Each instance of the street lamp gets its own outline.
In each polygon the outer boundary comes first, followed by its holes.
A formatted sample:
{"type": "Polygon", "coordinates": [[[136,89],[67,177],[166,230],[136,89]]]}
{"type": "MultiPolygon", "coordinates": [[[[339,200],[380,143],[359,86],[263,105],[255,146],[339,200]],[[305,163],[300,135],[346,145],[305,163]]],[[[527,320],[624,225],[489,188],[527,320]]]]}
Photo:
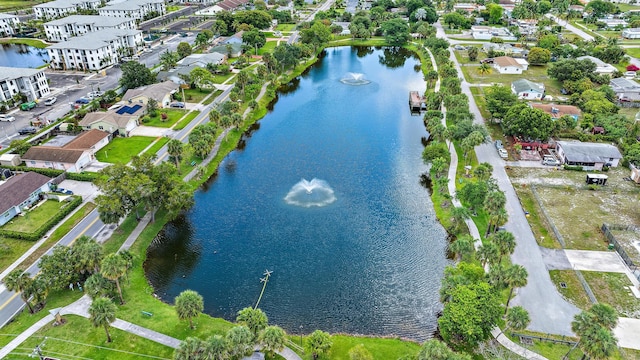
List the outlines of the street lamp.
{"type": "Polygon", "coordinates": [[[303,329],[303,325],[301,325],[299,326],[300,330],[300,346],[303,347],[302,340],[303,335],[302,331],[303,329]]]}

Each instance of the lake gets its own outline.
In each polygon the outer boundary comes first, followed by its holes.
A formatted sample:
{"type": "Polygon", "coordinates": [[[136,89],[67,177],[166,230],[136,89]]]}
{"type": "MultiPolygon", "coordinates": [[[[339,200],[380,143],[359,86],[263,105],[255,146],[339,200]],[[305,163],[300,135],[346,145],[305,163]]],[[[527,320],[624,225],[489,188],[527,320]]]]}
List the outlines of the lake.
{"type": "Polygon", "coordinates": [[[427,169],[420,158],[427,135],[421,116],[411,116],[408,107],[409,90],[424,91],[425,86],[417,57],[402,49],[341,47],[327,49],[319,61],[302,76],[283,87],[271,112],[245,134],[238,148],[224,159],[217,174],[195,194],[195,206],[183,216],[167,225],[149,247],[145,271],[158,296],[170,303],[184,289],[194,289],[204,296],[206,313],[233,321],[238,310],[256,304],[262,288],[261,278],[266,269],[273,271],[260,303],[271,324],[277,324],[291,333],[309,333],[316,329],[357,334],[394,335],[419,340],[431,337],[437,326],[437,314],[442,309],[438,293],[446,260],[446,233],[436,219],[428,191],[421,176],[427,169]]]}
{"type": "Polygon", "coordinates": [[[49,57],[46,49],[40,49],[35,47],[22,44],[0,44],[0,66],[7,67],[37,68],[49,62],[49,57]]]}

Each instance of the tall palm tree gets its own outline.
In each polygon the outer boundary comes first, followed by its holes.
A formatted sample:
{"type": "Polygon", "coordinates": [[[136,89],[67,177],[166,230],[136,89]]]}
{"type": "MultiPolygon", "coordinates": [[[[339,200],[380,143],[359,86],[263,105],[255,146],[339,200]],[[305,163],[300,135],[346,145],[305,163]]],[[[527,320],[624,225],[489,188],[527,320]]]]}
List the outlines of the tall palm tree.
{"type": "Polygon", "coordinates": [[[260,333],[259,340],[262,345],[264,350],[273,357],[277,351],[280,351],[284,348],[286,339],[286,335],[285,331],[281,328],[277,326],[268,326],[260,333]]]}
{"type": "Polygon", "coordinates": [[[124,304],[124,301],[120,284],[119,279],[125,275],[127,271],[127,264],[124,258],[120,254],[116,253],[113,253],[106,256],[103,260],[101,264],[101,273],[105,278],[110,280],[115,281],[118,292],[120,299],[121,304],[124,304]]]}
{"type": "Polygon", "coordinates": [[[491,240],[495,243],[499,250],[500,258],[499,256],[499,261],[501,261],[503,256],[512,254],[515,249],[516,241],[515,243],[515,238],[513,234],[507,231],[500,231],[490,236],[491,240]]]}
{"type": "Polygon", "coordinates": [[[176,139],[171,139],[167,144],[167,151],[172,158],[174,159],[176,166],[177,167],[179,171],[180,165],[180,161],[184,152],[184,145],[180,140],[176,139]]]}
{"type": "Polygon", "coordinates": [[[182,360],[205,359],[212,359],[206,355],[208,351],[206,342],[200,339],[192,337],[188,337],[180,343],[179,347],[175,350],[173,359],[178,360],[182,360]]]}
{"type": "Polygon", "coordinates": [[[226,339],[229,347],[229,355],[233,358],[241,358],[247,355],[252,351],[253,347],[253,336],[250,330],[245,326],[241,325],[233,328],[228,331],[226,335],[226,339]]]}
{"type": "Polygon", "coordinates": [[[265,313],[260,309],[254,309],[250,307],[246,307],[238,312],[236,319],[237,323],[245,326],[251,330],[255,339],[262,330],[266,328],[268,323],[268,319],[265,313]]]}
{"type": "Polygon", "coordinates": [[[454,230],[459,231],[461,227],[465,222],[466,220],[471,218],[471,213],[469,209],[466,207],[462,206],[460,207],[456,207],[452,208],[450,215],[451,214],[454,230]]]}
{"type": "Polygon", "coordinates": [[[219,111],[215,109],[212,109],[209,114],[209,121],[212,123],[219,124],[220,118],[221,116],[219,111]]]}
{"type": "Polygon", "coordinates": [[[518,331],[526,328],[530,322],[530,318],[528,313],[522,306],[517,306],[512,308],[508,311],[506,320],[508,328],[518,331]]]}
{"type": "Polygon", "coordinates": [[[485,233],[485,237],[489,235],[494,224],[494,220],[492,216],[499,213],[502,209],[503,211],[506,204],[506,197],[503,191],[497,190],[488,193],[484,203],[484,209],[489,215],[489,222],[485,233]]]}
{"type": "Polygon", "coordinates": [[[72,248],[72,251],[77,255],[78,263],[78,267],[77,271],[84,274],[85,272],[94,273],[99,271],[100,263],[103,257],[103,251],[102,246],[89,236],[83,235],[77,239],[72,248]]]}
{"type": "Polygon", "coordinates": [[[89,310],[90,319],[94,327],[98,327],[103,326],[105,330],[107,337],[107,343],[112,341],[108,328],[110,324],[115,320],[115,315],[117,308],[109,298],[101,297],[94,300],[90,306],[88,312],[89,310]]]}
{"type": "Polygon", "coordinates": [[[195,291],[191,290],[185,290],[178,295],[175,299],[175,308],[180,320],[188,319],[190,324],[191,329],[195,329],[195,326],[193,324],[193,318],[198,316],[202,312],[204,308],[203,297],[195,291]]]}
{"type": "Polygon", "coordinates": [[[209,359],[214,360],[224,360],[228,359],[228,346],[227,342],[223,336],[219,335],[213,335],[207,339],[205,346],[206,346],[206,352],[209,357],[209,359]]]}
{"type": "Polygon", "coordinates": [[[235,113],[231,115],[231,121],[233,125],[237,128],[242,124],[243,119],[242,115],[238,114],[239,113],[235,113]]]}
{"type": "Polygon", "coordinates": [[[514,288],[519,287],[524,287],[527,283],[528,272],[524,267],[520,265],[514,264],[507,268],[505,281],[507,285],[510,289],[505,308],[505,315],[506,315],[512,295],[514,288]]]}
{"type": "Polygon", "coordinates": [[[449,244],[449,250],[457,255],[461,259],[465,259],[472,255],[475,249],[474,246],[474,238],[470,235],[464,235],[457,238],[456,240],[449,244]]]}
{"type": "Polygon", "coordinates": [[[29,300],[30,295],[28,290],[29,290],[32,284],[33,280],[29,275],[29,274],[20,269],[15,269],[8,274],[3,281],[7,289],[14,292],[19,292],[22,299],[27,305],[30,313],[33,315],[34,311],[29,300]]]}
{"type": "Polygon", "coordinates": [[[315,330],[309,337],[307,341],[307,346],[312,354],[312,358],[315,360],[321,355],[327,354],[330,350],[332,344],[331,336],[327,333],[320,330],[315,330]]]}

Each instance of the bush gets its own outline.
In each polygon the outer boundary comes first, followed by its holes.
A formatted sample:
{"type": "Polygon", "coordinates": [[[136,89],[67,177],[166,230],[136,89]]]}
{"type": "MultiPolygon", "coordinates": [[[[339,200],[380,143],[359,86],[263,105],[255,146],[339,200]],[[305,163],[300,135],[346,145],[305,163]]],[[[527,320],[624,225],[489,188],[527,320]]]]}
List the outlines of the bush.
{"type": "Polygon", "coordinates": [[[82,203],[82,198],[79,196],[74,196],[72,200],[68,202],[68,204],[55,214],[44,224],[41,227],[30,233],[0,229],[0,236],[4,236],[17,239],[23,240],[36,241],[43,237],[47,232],[82,203]]]}
{"type": "MultiPolygon", "coordinates": [[[[54,178],[64,173],[64,170],[51,169],[39,168],[32,168],[24,166],[0,166],[0,168],[6,168],[11,170],[15,172],[35,172],[49,177],[54,178]]],[[[98,178],[98,173],[92,173],[88,172],[74,173],[68,172],[66,175],[66,179],[79,181],[83,181],[92,182],[98,178]]]]}
{"type": "Polygon", "coordinates": [[[564,169],[566,170],[575,171],[583,171],[583,167],[582,166],[578,166],[564,165],[564,169]]]}

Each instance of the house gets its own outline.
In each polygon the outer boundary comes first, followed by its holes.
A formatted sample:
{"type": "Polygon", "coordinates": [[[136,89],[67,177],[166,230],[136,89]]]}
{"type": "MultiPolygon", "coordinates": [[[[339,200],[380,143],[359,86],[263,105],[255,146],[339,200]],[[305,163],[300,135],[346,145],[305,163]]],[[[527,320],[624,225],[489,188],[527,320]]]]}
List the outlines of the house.
{"type": "Polygon", "coordinates": [[[172,81],[164,81],[164,82],[148,85],[134,89],[130,89],[122,96],[122,101],[127,102],[130,104],[142,104],[146,105],[149,99],[151,98],[157,101],[159,107],[167,107],[171,102],[172,95],[177,91],[180,86],[172,81]]]}
{"type": "Polygon", "coordinates": [[[5,37],[15,35],[18,31],[20,21],[17,15],[15,15],[4,13],[0,13],[0,36],[5,37]]]}
{"type": "Polygon", "coordinates": [[[66,41],[51,45],[46,48],[50,59],[50,66],[55,69],[99,70],[118,63],[122,54],[131,53],[136,53],[143,43],[143,39],[142,32],[138,30],[122,29],[105,29],[88,33],[77,37],[73,37],[66,41]]]}
{"type": "Polygon", "coordinates": [[[603,18],[601,19],[597,19],[598,24],[599,23],[603,23],[607,29],[614,29],[618,27],[627,27],[629,24],[623,19],[603,18]]]}
{"type": "Polygon", "coordinates": [[[45,69],[22,68],[6,67],[0,67],[0,96],[0,101],[10,101],[14,95],[20,93],[26,96],[28,101],[33,101],[50,95],[50,88],[45,73],[45,69]]]}
{"type": "Polygon", "coordinates": [[[501,74],[521,74],[528,69],[529,63],[524,59],[518,59],[506,56],[502,56],[494,58],[493,67],[501,74]]]}
{"type": "Polygon", "coordinates": [[[596,68],[595,73],[602,74],[611,74],[617,70],[613,65],[606,63],[599,59],[595,57],[591,56],[583,56],[575,58],[578,60],[589,60],[596,64],[596,68]]]}
{"type": "Polygon", "coordinates": [[[582,166],[584,170],[602,170],[604,166],[613,167],[617,167],[622,156],[618,148],[610,144],[598,143],[557,141],[557,154],[562,163],[573,166],[582,166]]]}
{"type": "Polygon", "coordinates": [[[476,4],[466,3],[458,3],[454,5],[454,11],[461,11],[465,12],[470,13],[478,9],[478,7],[476,4]]]}
{"type": "Polygon", "coordinates": [[[104,147],[110,142],[112,135],[108,132],[96,129],[92,129],[82,133],[72,140],[63,146],[62,148],[67,149],[84,150],[88,150],[93,156],[98,151],[104,147]]]}
{"type": "Polygon", "coordinates": [[[67,17],[47,22],[43,24],[47,40],[55,42],[66,41],[70,38],[105,29],[113,29],[134,30],[137,28],[135,20],[131,18],[120,18],[91,15],[72,15],[67,17]]]}
{"type": "Polygon", "coordinates": [[[576,120],[581,116],[581,111],[578,107],[571,105],[548,104],[536,103],[529,103],[530,107],[541,110],[550,115],[553,120],[556,120],[563,116],[569,116],[576,120]]]}
{"type": "Polygon", "coordinates": [[[139,125],[139,119],[142,114],[141,107],[139,104],[132,107],[124,106],[118,109],[117,111],[126,110],[123,114],[119,114],[115,111],[101,112],[92,112],[85,115],[85,117],[77,124],[86,130],[96,129],[105,131],[113,135],[128,136],[131,130],[132,130],[139,125]],[[132,114],[127,113],[129,109],[133,109],[137,106],[139,108],[132,114]],[[139,111],[140,113],[138,114],[134,114],[139,111]]]}
{"type": "Polygon", "coordinates": [[[640,28],[629,28],[623,30],[621,36],[626,39],[636,39],[640,38],[640,28]]]}
{"type": "Polygon", "coordinates": [[[497,52],[501,52],[508,56],[515,57],[525,57],[528,55],[529,51],[523,48],[517,47],[507,43],[501,43],[503,44],[495,43],[483,43],[483,50],[486,54],[491,50],[497,52]]]}
{"type": "Polygon", "coordinates": [[[28,208],[33,204],[41,199],[41,194],[50,190],[49,185],[51,178],[34,172],[26,172],[28,173],[18,174],[11,177],[6,181],[0,184],[0,212],[0,226],[4,225],[24,210],[28,208]]]}
{"type": "Polygon", "coordinates": [[[226,54],[229,58],[233,57],[237,57],[241,55],[242,55],[243,49],[242,44],[240,43],[231,43],[233,44],[222,45],[216,46],[210,49],[210,52],[215,52],[223,54],[226,54]]]}
{"type": "Polygon", "coordinates": [[[242,38],[244,31],[240,31],[222,41],[222,44],[226,45],[229,44],[241,44],[243,43],[242,38]]]}
{"type": "Polygon", "coordinates": [[[610,79],[610,85],[617,97],[619,101],[625,102],[629,102],[640,101],[640,85],[634,80],[623,78],[610,79]]]}
{"type": "Polygon", "coordinates": [[[533,82],[525,79],[518,79],[520,80],[513,81],[511,85],[512,92],[517,95],[518,99],[531,100],[540,100],[544,97],[544,93],[545,89],[544,84],[538,83],[533,82]]]}
{"type": "Polygon", "coordinates": [[[98,9],[99,16],[116,17],[135,19],[135,21],[140,22],[144,20],[148,15],[155,14],[158,16],[166,14],[166,5],[164,0],[128,0],[124,1],[112,1],[106,6],[98,9]]]}
{"type": "Polygon", "coordinates": [[[53,1],[35,5],[32,8],[36,19],[54,19],[73,14],[81,10],[93,10],[98,8],[101,4],[101,0],[55,0],[53,1]]]}
{"type": "Polygon", "coordinates": [[[223,63],[226,59],[228,55],[217,52],[209,52],[211,53],[199,54],[193,54],[188,56],[177,62],[177,67],[186,66],[194,66],[205,67],[209,64],[219,65],[223,63]]]}
{"type": "Polygon", "coordinates": [[[238,8],[239,7],[246,5],[249,1],[250,0],[225,0],[218,3],[217,4],[210,8],[210,12],[215,13],[222,11],[228,11],[232,12],[238,8]]]}
{"type": "Polygon", "coordinates": [[[490,40],[495,37],[500,38],[506,41],[514,41],[518,39],[506,28],[498,28],[486,26],[472,26],[471,31],[472,37],[477,40],[490,40]]]}
{"type": "Polygon", "coordinates": [[[62,170],[70,172],[79,172],[92,161],[92,155],[88,150],[59,148],[43,146],[32,146],[22,157],[27,167],[38,168],[46,168],[62,170]]]}

